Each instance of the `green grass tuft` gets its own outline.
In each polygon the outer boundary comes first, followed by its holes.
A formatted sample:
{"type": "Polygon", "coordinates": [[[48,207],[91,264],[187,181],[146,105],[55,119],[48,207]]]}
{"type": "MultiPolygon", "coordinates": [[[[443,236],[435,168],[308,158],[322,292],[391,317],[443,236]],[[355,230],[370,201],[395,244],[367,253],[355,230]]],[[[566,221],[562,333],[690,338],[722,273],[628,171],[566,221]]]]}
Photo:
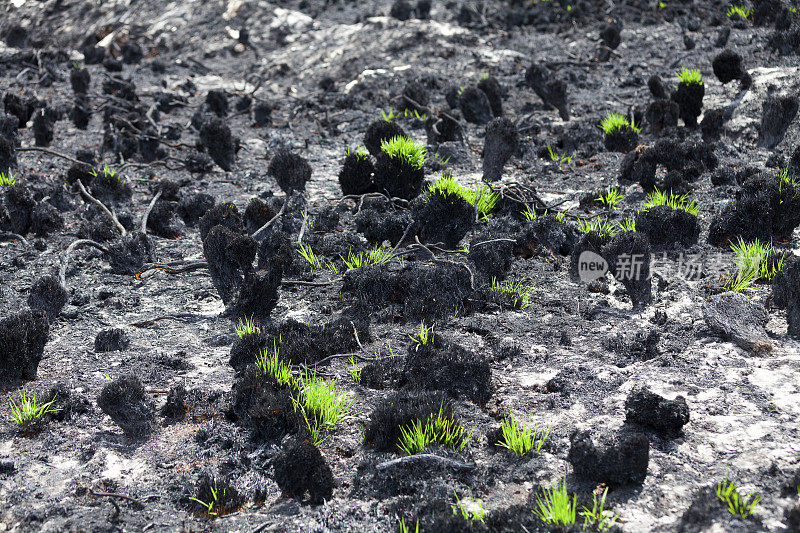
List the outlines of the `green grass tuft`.
{"type": "Polygon", "coordinates": [[[739,493],[737,485],[733,482],[729,482],[726,476],[724,481],[715,486],[715,492],[720,501],[726,504],[728,510],[731,514],[740,516],[743,518],[748,518],[753,514],[761,501],[761,497],[755,493],[751,493],[744,497],[739,493]]]}
{"type": "Polygon", "coordinates": [[[627,117],[617,113],[611,113],[602,119],[599,127],[601,128],[606,135],[610,135],[619,131],[627,130],[628,129],[633,131],[637,134],[641,132],[641,128],[635,126],[630,123],[627,117]]]}
{"type": "Polygon", "coordinates": [[[747,244],[740,236],[738,242],[731,245],[731,248],[735,255],[734,262],[740,273],[755,273],[755,280],[760,280],[769,281],[782,269],[784,262],[784,258],[780,257],[774,261],[769,261],[770,257],[774,251],[772,243],[764,244],[757,239],[747,244]]]}
{"type": "Polygon", "coordinates": [[[491,290],[503,294],[511,296],[513,308],[517,310],[523,310],[530,306],[530,298],[533,290],[533,286],[524,285],[521,280],[514,282],[510,281],[498,282],[495,277],[492,277],[490,286],[491,290]]]}
{"type": "Polygon", "coordinates": [[[307,246],[301,243],[298,247],[297,251],[309,264],[311,272],[325,268],[334,273],[338,273],[335,265],[329,261],[324,263],[320,257],[314,252],[310,245],[307,246]]]}
{"type": "Polygon", "coordinates": [[[703,77],[700,71],[701,70],[685,68],[675,74],[679,77],[680,82],[686,85],[690,85],[694,84],[699,85],[703,85],[703,77]]]}
{"type": "Polygon", "coordinates": [[[485,510],[481,502],[474,499],[471,492],[469,494],[469,501],[463,501],[459,498],[458,494],[454,491],[456,503],[450,505],[454,516],[460,514],[465,521],[471,522],[478,521],[485,524],[485,510]]]}
{"type": "Polygon", "coordinates": [[[549,144],[547,147],[550,160],[558,164],[570,164],[574,157],[574,154],[566,155],[567,154],[559,155],[553,150],[549,144]]]}
{"type": "Polygon", "coordinates": [[[256,334],[260,334],[261,332],[260,325],[252,317],[243,319],[239,317],[238,323],[235,328],[236,333],[241,340],[245,335],[256,334]]]}
{"type": "Polygon", "coordinates": [[[619,231],[626,232],[636,232],[635,218],[627,218],[623,220],[616,223],[619,231]]]}
{"type": "Polygon", "coordinates": [[[588,233],[594,231],[598,233],[602,237],[612,237],[618,232],[618,228],[613,224],[609,222],[604,222],[598,219],[594,219],[590,223],[582,219],[578,219],[578,230],[582,233],[588,233]]]}
{"type": "Polygon", "coordinates": [[[537,508],[533,510],[534,515],[547,524],[568,526],[575,523],[577,516],[576,495],[570,499],[567,491],[566,480],[562,480],[561,482],[551,489],[543,489],[542,494],[537,496],[537,508]]]}
{"type": "Polygon", "coordinates": [[[19,403],[15,403],[13,399],[9,399],[12,420],[17,424],[20,429],[25,430],[29,429],[32,425],[41,420],[47,413],[59,411],[61,409],[55,409],[51,407],[55,401],[55,395],[52,400],[46,403],[38,403],[35,392],[31,397],[28,397],[26,390],[23,388],[20,394],[19,403]]]}
{"type": "Polygon", "coordinates": [[[376,246],[367,251],[363,251],[356,254],[350,248],[346,257],[339,255],[348,270],[376,264],[385,264],[389,262],[393,256],[390,249],[385,248],[377,244],[376,246]]]}
{"type": "Polygon", "coordinates": [[[355,361],[353,356],[351,355],[349,359],[350,363],[348,367],[348,372],[355,383],[360,384],[361,382],[361,371],[358,367],[355,361]]]}
{"type": "Polygon", "coordinates": [[[14,185],[19,181],[14,176],[11,172],[5,173],[0,172],[0,187],[4,187],[14,185]]]}
{"type": "Polygon", "coordinates": [[[745,8],[741,6],[737,5],[731,5],[726,11],[726,15],[730,18],[736,15],[740,16],[741,18],[746,19],[753,13],[753,8],[745,8]]]}
{"type": "Polygon", "coordinates": [[[600,202],[605,208],[611,210],[615,210],[624,197],[625,196],[620,194],[618,188],[610,188],[606,193],[595,199],[595,200],[600,202]]]}
{"type": "Polygon", "coordinates": [[[381,150],[385,153],[392,159],[398,159],[416,169],[422,169],[427,159],[427,155],[425,147],[417,144],[412,140],[406,137],[400,136],[396,136],[389,140],[381,140],[381,150]]]}
{"type": "Polygon", "coordinates": [[[345,150],[345,156],[355,155],[357,159],[362,159],[364,160],[369,159],[369,154],[363,146],[359,146],[353,150],[349,149],[349,148],[345,150]]]}
{"type": "Polygon", "coordinates": [[[501,439],[496,445],[502,447],[509,449],[518,456],[523,456],[535,450],[536,454],[540,452],[550,432],[550,428],[548,428],[542,433],[530,423],[526,421],[519,422],[514,419],[513,415],[509,415],[509,417],[504,419],[502,423],[502,434],[501,439]]]}
{"type": "Polygon", "coordinates": [[[686,194],[682,195],[676,195],[671,191],[667,192],[663,192],[655,188],[654,191],[648,194],[648,198],[641,208],[645,211],[656,206],[665,205],[676,210],[682,210],[688,213],[696,216],[699,212],[700,206],[686,194]]]}
{"type": "Polygon", "coordinates": [[[447,174],[443,174],[433,183],[428,186],[428,193],[452,194],[458,196],[471,205],[475,207],[481,217],[487,217],[495,207],[500,198],[500,193],[494,191],[488,187],[484,188],[481,184],[468,188],[459,183],[452,175],[447,174]]]}
{"type": "Polygon", "coordinates": [[[272,377],[279,386],[295,385],[291,371],[291,360],[287,363],[283,362],[279,356],[279,348],[276,341],[273,339],[273,348],[271,352],[267,349],[262,350],[256,359],[255,363],[258,369],[259,375],[268,376],[272,377]]]}
{"type": "MultiPolygon", "coordinates": [[[[401,520],[399,526],[400,533],[411,533],[410,525],[406,525],[404,518],[401,518],[401,520]]],[[[416,526],[414,530],[413,529],[414,533],[420,533],[420,528],[419,521],[417,518],[416,522],[416,526]]]]}
{"type": "Polygon", "coordinates": [[[584,519],[583,530],[586,530],[590,525],[594,525],[600,532],[614,525],[619,518],[619,515],[614,515],[605,510],[605,504],[607,496],[608,488],[605,488],[599,500],[597,494],[593,494],[593,507],[591,510],[584,506],[582,511],[579,513],[584,519]]]}
{"type": "Polygon", "coordinates": [[[401,435],[398,444],[398,448],[408,455],[416,455],[432,445],[444,445],[456,451],[462,451],[470,441],[472,432],[466,433],[462,426],[444,415],[442,406],[436,418],[432,415],[425,421],[416,419],[408,427],[400,427],[401,435]]]}
{"type": "Polygon", "coordinates": [[[418,347],[423,346],[434,343],[435,337],[433,331],[434,327],[433,325],[427,326],[424,319],[423,319],[420,324],[419,332],[417,337],[409,336],[409,337],[418,347]]]}
{"type": "Polygon", "coordinates": [[[348,400],[347,393],[337,393],[335,379],[322,379],[317,377],[315,371],[312,375],[307,372],[297,380],[297,386],[300,392],[297,398],[293,399],[296,412],[300,412],[310,430],[315,445],[321,444],[327,437],[321,439],[320,434],[322,430],[329,431],[338,424],[354,417],[349,413],[354,400],[348,400]]]}

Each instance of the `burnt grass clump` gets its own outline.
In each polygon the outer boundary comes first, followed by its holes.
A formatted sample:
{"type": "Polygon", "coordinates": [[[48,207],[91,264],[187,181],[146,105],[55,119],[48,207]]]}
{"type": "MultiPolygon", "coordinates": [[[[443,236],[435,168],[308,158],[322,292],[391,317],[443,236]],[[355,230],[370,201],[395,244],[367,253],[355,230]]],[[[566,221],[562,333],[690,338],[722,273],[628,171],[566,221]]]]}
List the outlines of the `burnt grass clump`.
{"type": "Polygon", "coordinates": [[[503,118],[496,118],[486,126],[486,135],[484,140],[483,161],[483,179],[489,181],[494,181],[499,180],[502,176],[504,166],[511,156],[517,151],[519,144],[517,127],[509,119],[503,118]]]}
{"type": "Polygon", "coordinates": [[[658,250],[665,248],[671,248],[675,243],[679,243],[683,246],[691,246],[698,242],[700,231],[700,226],[696,216],[681,209],[675,209],[666,205],[660,205],[639,212],[635,219],[636,231],[646,235],[653,249],[658,250]]]}
{"type": "Polygon", "coordinates": [[[381,147],[382,141],[388,141],[395,137],[408,137],[404,129],[394,121],[390,121],[379,119],[370,123],[366,130],[364,137],[364,145],[369,152],[374,157],[378,157],[382,152],[381,147]]]}
{"type": "Polygon", "coordinates": [[[650,269],[651,255],[651,248],[648,238],[644,235],[637,232],[623,232],[612,237],[608,243],[603,246],[601,253],[608,263],[610,273],[623,284],[633,304],[634,309],[640,309],[652,302],[651,273],[650,269]]]}
{"type": "Polygon", "coordinates": [[[732,200],[711,222],[708,239],[709,243],[719,246],[726,246],[740,237],[746,241],[757,239],[767,242],[789,236],[800,223],[800,188],[795,184],[771,173],[763,173],[747,178],[732,200]]]}
{"type": "Polygon", "coordinates": [[[343,195],[359,195],[368,193],[373,191],[373,184],[372,175],[374,171],[374,165],[370,157],[366,154],[355,150],[347,153],[338,176],[340,187],[343,195]]]}
{"type": "Polygon", "coordinates": [[[418,196],[422,191],[425,174],[424,167],[418,166],[402,157],[390,155],[382,152],[377,157],[374,173],[374,182],[377,192],[386,192],[389,196],[409,200],[418,196]]]}
{"type": "Polygon", "coordinates": [[[149,398],[141,381],[135,376],[127,375],[118,378],[106,384],[98,396],[97,403],[101,410],[111,418],[123,431],[128,436],[135,439],[142,439],[148,436],[154,428],[155,420],[155,409],[154,402],[149,398]]]}
{"type": "Polygon", "coordinates": [[[780,308],[786,309],[789,335],[800,339],[800,258],[794,255],[785,261],[782,269],[773,279],[773,296],[775,304],[780,308]]]}
{"type": "Polygon", "coordinates": [[[646,435],[637,432],[604,430],[597,431],[585,430],[577,430],[570,436],[570,446],[567,459],[572,465],[574,472],[579,478],[618,485],[633,484],[641,484],[645,479],[649,462],[649,452],[650,444],[646,435]]]}
{"type": "Polygon", "coordinates": [[[449,418],[453,417],[452,404],[444,394],[432,392],[411,392],[401,391],[391,395],[381,402],[372,412],[365,428],[364,437],[364,443],[380,451],[390,451],[399,452],[397,445],[401,436],[400,428],[408,426],[416,420],[424,421],[432,416],[435,418],[441,410],[444,416],[449,418]]]}
{"type": "Polygon", "coordinates": [[[425,345],[413,344],[409,346],[403,373],[403,381],[407,387],[418,390],[443,391],[456,398],[464,398],[480,405],[485,405],[491,397],[493,391],[490,366],[486,357],[477,354],[437,334],[432,343],[425,345]]]}
{"type": "Polygon", "coordinates": [[[406,320],[417,320],[447,316],[454,312],[472,292],[470,273],[466,266],[450,263],[419,264],[414,263],[401,270],[390,270],[384,265],[371,265],[349,270],[344,274],[342,291],[346,294],[351,295],[369,310],[376,311],[388,306],[398,306],[406,320]]]}
{"type": "Polygon", "coordinates": [[[94,349],[96,353],[125,350],[130,346],[130,340],[125,330],[118,328],[108,328],[100,331],[95,338],[94,345],[94,349]]]}
{"type": "Polygon", "coordinates": [[[415,200],[412,204],[412,216],[419,230],[419,235],[423,242],[432,243],[443,243],[445,248],[454,249],[475,224],[477,216],[475,208],[455,192],[438,189],[431,189],[415,200]]]}
{"type": "Polygon", "coordinates": [[[540,64],[533,64],[527,70],[525,76],[525,81],[527,85],[533,89],[547,107],[557,109],[561,119],[567,122],[570,118],[570,113],[568,97],[567,83],[555,75],[547,66],[540,64]]]}
{"type": "Polygon", "coordinates": [[[285,496],[301,499],[308,497],[309,503],[319,504],[326,500],[331,499],[335,485],[333,474],[329,465],[316,446],[305,440],[298,440],[290,443],[274,461],[275,481],[285,496]]]}
{"type": "Polygon", "coordinates": [[[622,161],[620,167],[620,181],[622,185],[637,181],[645,192],[650,192],[657,188],[663,191],[673,190],[677,195],[689,184],[695,181],[707,171],[714,171],[720,162],[714,152],[714,145],[693,141],[681,141],[676,138],[658,140],[652,147],[645,147],[628,153],[622,161]],[[657,180],[661,167],[665,172],[664,177],[657,180]]]}
{"type": "Polygon", "coordinates": [[[236,156],[236,146],[230,128],[226,123],[224,119],[212,115],[207,117],[202,123],[199,130],[201,146],[221,169],[225,171],[230,171],[234,167],[236,156]]]}
{"type": "Polygon", "coordinates": [[[18,379],[31,380],[36,379],[38,367],[43,355],[43,351],[49,335],[49,323],[45,314],[39,311],[24,310],[15,314],[10,315],[0,320],[0,367],[3,371],[2,376],[6,379],[18,379]]]}
{"type": "Polygon", "coordinates": [[[382,196],[377,198],[365,198],[360,211],[355,216],[356,230],[364,235],[370,244],[378,244],[388,240],[393,245],[397,244],[406,230],[413,221],[412,214],[406,210],[396,209],[389,200],[382,196]]]}
{"type": "Polygon", "coordinates": [[[66,290],[55,276],[47,275],[39,278],[34,282],[30,289],[27,300],[28,306],[33,310],[43,311],[50,322],[56,319],[67,302],[69,296],[66,290]]]}
{"type": "Polygon", "coordinates": [[[626,398],[625,404],[626,422],[650,428],[656,431],[668,434],[677,434],[689,421],[689,409],[684,396],[678,396],[672,401],[650,391],[647,387],[641,386],[631,391],[626,398]]]}
{"type": "Polygon", "coordinates": [[[288,194],[294,191],[305,191],[306,184],[310,178],[312,171],[311,167],[305,159],[287,149],[279,149],[272,158],[267,169],[267,173],[271,176],[275,178],[280,188],[288,194]]]}
{"type": "Polygon", "coordinates": [[[287,435],[294,435],[305,438],[310,436],[305,422],[299,414],[295,412],[291,392],[288,388],[279,386],[271,377],[262,374],[256,366],[254,355],[250,365],[237,378],[232,388],[229,418],[247,428],[253,442],[269,442],[278,441],[287,435]]]}

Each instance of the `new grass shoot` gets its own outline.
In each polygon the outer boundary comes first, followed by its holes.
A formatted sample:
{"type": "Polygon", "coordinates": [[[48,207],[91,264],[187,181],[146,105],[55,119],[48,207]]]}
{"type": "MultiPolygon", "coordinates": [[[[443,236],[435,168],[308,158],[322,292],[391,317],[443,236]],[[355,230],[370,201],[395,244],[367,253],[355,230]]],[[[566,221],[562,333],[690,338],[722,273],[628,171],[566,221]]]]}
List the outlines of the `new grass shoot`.
{"type": "Polygon", "coordinates": [[[587,221],[582,219],[578,219],[578,230],[582,233],[597,232],[602,237],[612,237],[619,231],[615,225],[607,221],[602,221],[598,219],[595,219],[591,221],[587,221]]]}
{"type": "Polygon", "coordinates": [[[501,426],[502,434],[497,446],[509,449],[518,456],[524,456],[535,450],[536,454],[540,452],[550,432],[550,427],[542,431],[538,429],[531,423],[527,421],[517,421],[511,413],[509,417],[504,419],[501,426]]]}
{"type": "Polygon", "coordinates": [[[348,372],[355,383],[360,384],[361,382],[361,371],[358,367],[356,362],[351,354],[349,361],[348,372]]]}
{"type": "Polygon", "coordinates": [[[675,194],[670,190],[669,192],[661,191],[656,187],[652,192],[648,194],[647,199],[643,205],[642,210],[646,211],[654,207],[664,205],[676,210],[682,210],[695,216],[699,213],[700,205],[690,198],[688,194],[679,195],[675,194]]]}
{"type": "Polygon", "coordinates": [[[213,518],[225,514],[225,510],[221,502],[224,500],[226,493],[224,486],[221,492],[218,488],[216,479],[214,479],[212,486],[209,487],[212,497],[210,501],[208,502],[203,501],[195,497],[188,498],[196,502],[205,508],[205,512],[208,516],[213,518]]]}
{"type": "Polygon", "coordinates": [[[430,344],[434,344],[435,336],[433,332],[434,326],[432,325],[429,326],[425,324],[425,320],[423,319],[420,324],[419,331],[417,337],[409,336],[409,338],[418,346],[416,347],[423,346],[430,344]]]}
{"type": "Polygon", "coordinates": [[[610,188],[606,193],[595,199],[595,200],[600,202],[606,209],[611,210],[615,210],[624,197],[624,196],[620,194],[618,188],[610,188]]]}
{"type": "Polygon", "coordinates": [[[755,493],[750,493],[743,497],[738,491],[738,487],[734,482],[728,481],[727,476],[724,481],[715,485],[715,493],[719,500],[726,504],[728,510],[731,514],[740,516],[745,519],[749,517],[753,514],[760,503],[761,497],[755,493]]]}
{"type": "Polygon", "coordinates": [[[509,295],[511,299],[513,308],[517,310],[523,310],[530,306],[530,300],[533,289],[532,285],[525,285],[521,280],[513,281],[498,282],[495,277],[491,278],[491,290],[499,293],[509,295]]]}
{"type": "Polygon", "coordinates": [[[18,181],[10,171],[7,173],[0,172],[0,187],[12,186],[18,182],[18,181]]]}
{"type": "Polygon", "coordinates": [[[252,317],[241,319],[243,318],[239,318],[238,322],[235,328],[236,333],[240,339],[246,335],[257,334],[261,334],[261,330],[259,324],[252,317]]]}
{"type": "Polygon", "coordinates": [[[456,503],[450,505],[454,516],[460,514],[465,521],[472,522],[477,521],[485,524],[485,510],[481,502],[474,499],[470,490],[469,494],[469,498],[463,500],[459,498],[458,494],[454,491],[456,503]]]}
{"type": "Polygon", "coordinates": [[[777,257],[773,260],[770,260],[774,253],[774,247],[772,243],[763,243],[756,239],[751,242],[745,242],[740,236],[738,242],[731,245],[731,248],[735,255],[734,262],[739,272],[744,273],[755,273],[755,280],[771,281],[774,276],[782,269],[785,259],[783,256],[777,257]]]}
{"type": "Polygon", "coordinates": [[[323,262],[322,258],[317,255],[313,250],[310,245],[305,245],[300,243],[297,249],[298,253],[307,261],[310,267],[310,271],[312,272],[325,268],[334,273],[338,273],[335,265],[329,261],[323,262]]]}
{"type": "Polygon", "coordinates": [[[599,126],[603,131],[605,135],[610,135],[618,132],[630,130],[638,134],[641,132],[641,128],[634,125],[630,122],[628,118],[623,115],[616,113],[608,113],[602,120],[599,126]]]}
{"type": "Polygon", "coordinates": [[[574,154],[566,155],[567,154],[560,155],[552,149],[552,148],[549,144],[547,147],[550,160],[558,164],[570,164],[574,157],[574,154]]]}
{"type": "Polygon", "coordinates": [[[554,525],[569,526],[575,523],[577,518],[577,511],[576,496],[570,497],[567,490],[566,480],[562,480],[559,484],[549,489],[543,489],[541,494],[537,496],[537,505],[532,513],[547,524],[554,525]]]}
{"type": "Polygon", "coordinates": [[[23,388],[19,397],[18,403],[11,399],[9,399],[12,420],[17,424],[20,429],[26,429],[43,418],[47,413],[60,411],[52,406],[56,399],[55,395],[49,402],[42,403],[37,400],[35,392],[29,397],[27,391],[23,388]]]}
{"type": "Polygon", "coordinates": [[[683,68],[682,70],[676,73],[676,74],[679,79],[679,81],[685,85],[703,85],[703,77],[701,72],[697,69],[693,69],[683,68]]]}
{"type": "Polygon", "coordinates": [[[424,421],[418,419],[411,422],[409,426],[399,428],[401,434],[398,444],[398,448],[408,455],[416,455],[432,445],[441,445],[446,446],[456,451],[462,451],[470,441],[472,432],[467,433],[462,426],[444,414],[442,405],[440,409],[435,419],[432,414],[424,421]]]}
{"type": "Polygon", "coordinates": [[[392,159],[398,159],[416,169],[422,169],[427,159],[427,155],[425,147],[418,144],[408,137],[396,136],[388,140],[381,140],[381,150],[385,153],[392,159]]]}
{"type": "Polygon", "coordinates": [[[367,251],[362,251],[354,254],[350,248],[346,257],[340,254],[340,256],[347,270],[375,264],[386,264],[391,260],[392,256],[391,250],[380,245],[376,245],[367,251]]]}
{"type": "Polygon", "coordinates": [[[458,196],[475,208],[481,217],[487,217],[495,207],[500,198],[500,193],[494,191],[489,187],[485,187],[481,185],[475,185],[471,187],[466,187],[459,183],[452,175],[446,174],[441,174],[434,183],[428,186],[428,190],[429,194],[433,193],[450,194],[458,196]]]}
{"type": "Polygon", "coordinates": [[[273,339],[273,348],[271,352],[268,348],[261,351],[257,357],[255,363],[258,369],[259,375],[272,377],[279,386],[295,385],[291,371],[291,360],[287,363],[281,360],[279,353],[280,349],[276,340],[273,339]]]}
{"type": "Polygon", "coordinates": [[[293,399],[295,411],[302,415],[310,431],[315,445],[321,444],[328,437],[320,438],[321,431],[330,431],[338,424],[353,418],[350,412],[354,399],[349,399],[346,393],[337,392],[335,378],[325,379],[317,377],[316,372],[310,373],[306,371],[298,380],[299,395],[293,399]]]}
{"type": "Polygon", "coordinates": [[[745,8],[739,5],[731,5],[726,11],[726,15],[730,18],[736,15],[740,16],[743,19],[747,19],[753,12],[753,8],[745,8]]]}

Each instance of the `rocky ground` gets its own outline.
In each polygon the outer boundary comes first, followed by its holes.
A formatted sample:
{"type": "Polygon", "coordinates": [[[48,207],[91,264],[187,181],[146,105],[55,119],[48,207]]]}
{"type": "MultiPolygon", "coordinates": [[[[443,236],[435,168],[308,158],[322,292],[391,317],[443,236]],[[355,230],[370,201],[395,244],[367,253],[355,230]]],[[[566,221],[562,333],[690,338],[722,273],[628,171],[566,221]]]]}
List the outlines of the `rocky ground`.
{"type": "Polygon", "coordinates": [[[564,480],[580,511],[605,491],[610,528],[625,531],[800,531],[800,216],[799,27],[797,5],[776,0],[745,2],[739,16],[724,2],[648,1],[349,2],[12,0],[0,6],[0,171],[4,171],[0,212],[0,501],[0,529],[10,531],[400,531],[402,523],[423,531],[580,531],[585,517],[572,526],[548,524],[533,514],[544,491],[564,480]],[[255,358],[275,351],[294,379],[316,375],[344,395],[349,417],[316,434],[294,405],[307,391],[258,372],[255,358]],[[472,434],[462,449],[435,444],[412,456],[397,448],[400,430],[441,411],[472,434]],[[738,239],[774,244],[768,263],[782,264],[780,273],[732,293],[738,239]],[[548,433],[541,449],[519,456],[498,445],[500,426],[512,416],[548,433]],[[463,199],[425,189],[444,173],[499,200],[485,217],[463,199]],[[400,132],[427,148],[427,162],[419,169],[386,156],[379,143],[400,132]],[[762,498],[750,516],[732,513],[714,491],[725,479],[762,498]],[[700,210],[642,206],[656,189],[689,195],[700,210]],[[11,407],[32,394],[52,411],[24,425],[14,422],[11,407]],[[391,253],[386,262],[349,269],[342,259],[376,245],[391,253]],[[631,118],[636,129],[606,136],[598,125],[611,112],[631,118]],[[615,260],[628,253],[644,257],[640,279],[625,280],[615,260]],[[590,252],[612,272],[592,281],[581,274],[581,256],[590,252]],[[676,76],[684,67],[703,73],[699,102],[676,76]],[[596,200],[614,187],[622,197],[612,208],[596,200]],[[313,250],[320,260],[315,269],[297,250],[313,250]],[[635,220],[636,232],[619,229],[624,220],[635,220]],[[421,325],[432,328],[428,344],[420,338],[421,325]],[[241,332],[251,318],[259,332],[241,332]]]}

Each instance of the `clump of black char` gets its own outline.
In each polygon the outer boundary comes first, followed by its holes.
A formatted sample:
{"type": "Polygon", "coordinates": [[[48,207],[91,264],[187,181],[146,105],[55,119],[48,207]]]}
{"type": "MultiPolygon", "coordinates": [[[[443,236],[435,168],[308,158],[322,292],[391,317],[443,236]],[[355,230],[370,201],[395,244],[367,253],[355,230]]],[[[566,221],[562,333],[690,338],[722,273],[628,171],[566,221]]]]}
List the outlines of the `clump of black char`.
{"type": "Polygon", "coordinates": [[[351,150],[346,155],[342,167],[338,175],[339,184],[343,195],[359,195],[368,193],[373,191],[374,187],[372,177],[374,166],[372,161],[367,153],[356,150],[351,150]]]}
{"type": "Polygon", "coordinates": [[[557,78],[546,66],[538,64],[532,64],[526,72],[525,81],[543,101],[548,108],[556,108],[560,116],[563,121],[568,121],[570,117],[567,88],[566,82],[557,78]]]}
{"type": "Polygon", "coordinates": [[[213,115],[208,115],[200,126],[200,144],[217,165],[224,171],[231,171],[235,163],[236,153],[236,144],[229,128],[224,119],[218,117],[213,115]]]}
{"type": "Polygon", "coordinates": [[[364,145],[369,152],[374,157],[378,157],[382,152],[381,147],[382,141],[387,141],[395,137],[407,137],[406,133],[396,122],[379,119],[369,124],[366,131],[364,139],[364,145]]]}
{"type": "Polygon", "coordinates": [[[399,451],[397,445],[401,436],[400,428],[408,426],[416,420],[425,421],[432,417],[436,417],[441,410],[444,417],[453,418],[452,403],[442,393],[425,392],[421,393],[413,392],[398,392],[385,399],[374,409],[366,426],[364,436],[364,443],[373,447],[379,451],[399,451]]]}
{"type": "Polygon", "coordinates": [[[56,319],[66,303],[68,298],[68,294],[66,290],[60,283],[56,276],[50,275],[46,275],[37,279],[31,287],[27,300],[29,307],[34,310],[40,310],[44,312],[50,322],[56,319]]]}
{"type": "Polygon", "coordinates": [[[413,263],[400,270],[392,269],[390,265],[372,265],[348,270],[344,275],[343,291],[352,295],[368,308],[375,311],[391,304],[399,304],[407,320],[431,319],[450,315],[458,308],[462,306],[464,301],[472,292],[472,283],[469,269],[464,265],[449,263],[423,264],[413,263]]]}
{"type": "Polygon", "coordinates": [[[456,247],[461,240],[474,225],[477,217],[475,208],[455,192],[435,188],[429,190],[412,202],[412,211],[414,220],[419,230],[419,235],[424,242],[444,244],[445,248],[452,249],[456,247]]]}
{"type": "Polygon", "coordinates": [[[49,323],[44,313],[39,311],[24,310],[0,320],[0,367],[3,377],[9,379],[20,379],[31,380],[36,379],[39,362],[42,358],[44,347],[48,339],[49,331],[49,323]]]}
{"type": "Polygon", "coordinates": [[[95,352],[99,353],[104,352],[126,350],[130,344],[130,340],[125,330],[118,328],[108,328],[100,331],[95,338],[94,345],[95,352]]]}
{"type": "Polygon", "coordinates": [[[708,242],[718,246],[727,246],[741,237],[745,242],[759,239],[762,243],[789,237],[800,222],[800,186],[796,185],[789,179],[785,180],[780,176],[775,176],[768,173],[763,173],[747,178],[735,195],[732,203],[727,204],[721,212],[711,220],[708,242]]]}
{"type": "Polygon", "coordinates": [[[516,235],[515,254],[524,258],[529,258],[538,255],[548,255],[541,253],[540,247],[563,256],[571,254],[577,240],[577,234],[573,227],[566,224],[553,215],[548,214],[526,222],[522,228],[516,235]]]}
{"type": "Polygon", "coordinates": [[[675,243],[679,243],[686,247],[698,243],[700,228],[696,216],[681,209],[674,209],[666,204],[639,211],[635,219],[636,231],[647,236],[653,249],[657,251],[666,247],[670,247],[675,243]]]}
{"type": "Polygon", "coordinates": [[[404,378],[405,386],[418,390],[443,391],[456,398],[466,398],[480,405],[486,405],[492,394],[491,368],[487,359],[435,333],[433,342],[422,346],[412,343],[409,347],[404,370],[404,378]]]}
{"type": "Polygon", "coordinates": [[[571,444],[567,459],[572,464],[574,472],[578,477],[589,480],[622,485],[632,483],[641,484],[645,479],[649,462],[649,439],[644,435],[636,432],[604,430],[595,432],[587,430],[575,430],[570,439],[571,444]]]}
{"type": "Polygon", "coordinates": [[[307,183],[311,176],[312,170],[308,162],[302,157],[294,153],[287,149],[283,148],[278,150],[272,158],[269,164],[267,171],[269,175],[275,178],[280,188],[288,194],[293,191],[304,191],[307,183]]]}
{"type": "Polygon", "coordinates": [[[639,149],[629,152],[622,161],[620,168],[620,183],[624,185],[633,182],[638,182],[645,192],[651,192],[656,188],[677,193],[686,192],[687,183],[697,180],[704,172],[716,169],[718,165],[718,160],[714,153],[714,145],[690,141],[681,142],[676,139],[663,139],[658,141],[651,147],[639,149]],[[666,175],[660,183],[656,180],[658,166],[663,167],[666,171],[666,175]]]}
{"type": "Polygon", "coordinates": [[[672,401],[652,392],[645,385],[633,389],[629,394],[625,402],[626,422],[632,423],[647,427],[666,434],[677,434],[685,424],[689,423],[689,409],[684,396],[678,396],[672,401]]]}
{"type": "Polygon", "coordinates": [[[361,208],[355,215],[356,230],[362,233],[370,244],[380,244],[387,240],[394,246],[399,242],[405,231],[413,221],[411,213],[407,210],[396,209],[391,201],[383,196],[364,198],[361,208]]]}
{"type": "Polygon", "coordinates": [[[646,236],[637,232],[622,232],[611,238],[609,243],[602,247],[602,255],[609,264],[609,270],[615,278],[623,284],[633,304],[634,309],[640,309],[649,304],[652,300],[650,272],[651,250],[650,243],[646,236]]]}
{"type": "Polygon", "coordinates": [[[110,416],[112,420],[120,426],[125,434],[133,438],[144,438],[150,434],[153,428],[155,419],[155,409],[154,402],[148,397],[144,387],[137,377],[128,375],[120,377],[104,386],[96,402],[103,412],[110,416]]]}
{"type": "Polygon", "coordinates": [[[800,257],[794,255],[785,261],[782,269],[773,279],[773,294],[775,304],[780,308],[785,308],[787,312],[788,331],[789,335],[796,338],[800,338],[800,257]]]}
{"type": "Polygon", "coordinates": [[[518,132],[515,124],[506,118],[496,118],[486,126],[486,133],[484,141],[483,160],[483,179],[489,181],[494,181],[499,180],[502,176],[504,166],[508,160],[517,150],[519,145],[518,132]]]}
{"type": "Polygon", "coordinates": [[[284,450],[274,461],[275,481],[285,496],[301,499],[308,495],[308,503],[315,504],[320,504],[327,500],[331,499],[335,485],[334,477],[330,467],[318,448],[306,440],[294,440],[286,446],[284,450]]]}
{"type": "Polygon", "coordinates": [[[290,390],[286,387],[279,386],[271,376],[263,374],[255,364],[255,354],[250,364],[235,380],[231,394],[231,406],[228,415],[232,420],[248,428],[253,442],[269,442],[281,439],[287,435],[296,435],[304,438],[309,436],[308,427],[295,410],[290,390]]]}

